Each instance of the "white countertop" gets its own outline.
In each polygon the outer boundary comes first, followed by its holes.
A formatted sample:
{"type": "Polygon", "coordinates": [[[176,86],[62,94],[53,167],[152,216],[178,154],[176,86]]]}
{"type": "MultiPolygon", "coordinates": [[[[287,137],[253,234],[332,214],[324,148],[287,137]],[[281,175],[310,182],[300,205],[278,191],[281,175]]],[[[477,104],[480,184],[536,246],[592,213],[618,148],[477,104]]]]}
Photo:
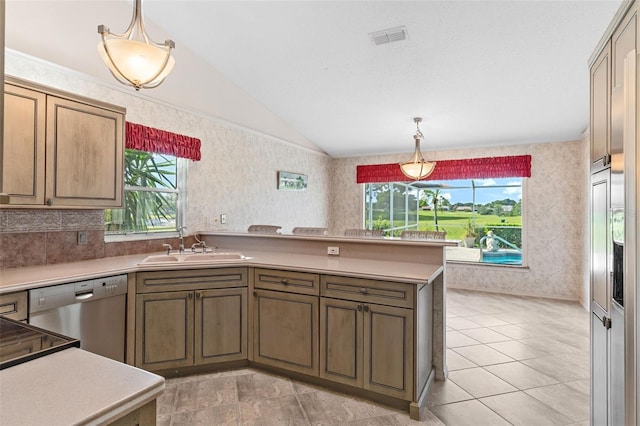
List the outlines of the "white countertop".
{"type": "Polygon", "coordinates": [[[0,371],[0,424],[13,426],[24,425],[36,425],[107,424],[157,398],[164,391],[164,380],[161,376],[76,348],[71,348],[14,366],[0,371]]]}
{"type": "Polygon", "coordinates": [[[114,257],[59,264],[0,270],[0,294],[69,282],[139,271],[158,270],[189,269],[213,267],[248,266],[279,268],[319,273],[333,274],[374,279],[389,280],[417,284],[424,284],[435,278],[443,269],[442,265],[426,264],[391,261],[384,261],[324,255],[308,255],[292,253],[243,250],[242,254],[251,258],[246,260],[216,261],[208,265],[181,265],[152,264],[139,266],[139,263],[148,256],[156,253],[114,257]]]}

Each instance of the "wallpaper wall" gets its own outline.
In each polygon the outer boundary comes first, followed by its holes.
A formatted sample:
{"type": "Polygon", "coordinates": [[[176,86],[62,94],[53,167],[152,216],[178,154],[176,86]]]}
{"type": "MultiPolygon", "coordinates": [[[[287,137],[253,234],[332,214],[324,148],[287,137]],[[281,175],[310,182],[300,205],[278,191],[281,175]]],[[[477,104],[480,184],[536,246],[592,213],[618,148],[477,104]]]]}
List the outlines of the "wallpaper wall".
{"type": "MultiPolygon", "coordinates": [[[[525,180],[523,191],[523,222],[525,230],[523,240],[526,268],[508,268],[456,263],[447,263],[446,282],[449,287],[578,300],[583,297],[586,274],[585,251],[588,244],[587,235],[587,186],[586,140],[572,142],[552,143],[431,152],[422,152],[431,160],[532,154],[532,177],[525,180]]],[[[362,210],[363,188],[355,183],[357,165],[406,161],[407,155],[394,155],[336,159],[332,160],[330,185],[333,196],[341,202],[331,204],[331,230],[362,227],[362,210]]]]}

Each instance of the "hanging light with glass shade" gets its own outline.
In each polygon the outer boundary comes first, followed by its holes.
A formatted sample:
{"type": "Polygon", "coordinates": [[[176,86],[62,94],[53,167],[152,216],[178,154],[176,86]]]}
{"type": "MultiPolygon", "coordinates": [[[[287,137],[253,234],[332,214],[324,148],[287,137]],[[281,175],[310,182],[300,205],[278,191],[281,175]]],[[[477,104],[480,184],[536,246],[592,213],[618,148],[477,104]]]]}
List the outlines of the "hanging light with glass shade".
{"type": "Polygon", "coordinates": [[[142,0],[135,0],[134,10],[132,20],[126,31],[122,34],[111,33],[109,28],[104,25],[98,25],[98,31],[102,40],[98,44],[97,48],[100,56],[107,66],[114,77],[123,84],[133,86],[137,91],[141,88],[154,88],[161,84],[171,71],[175,62],[170,51],[175,48],[175,43],[171,40],[167,40],[163,43],[156,43],[151,40],[146,33],[142,13],[142,0]]]}
{"type": "Polygon", "coordinates": [[[403,174],[409,178],[416,180],[420,180],[429,176],[433,171],[437,163],[425,161],[425,160],[420,151],[420,141],[424,136],[420,130],[419,124],[422,120],[421,116],[413,119],[416,124],[416,132],[414,136],[415,144],[415,152],[409,161],[399,164],[403,174]]]}

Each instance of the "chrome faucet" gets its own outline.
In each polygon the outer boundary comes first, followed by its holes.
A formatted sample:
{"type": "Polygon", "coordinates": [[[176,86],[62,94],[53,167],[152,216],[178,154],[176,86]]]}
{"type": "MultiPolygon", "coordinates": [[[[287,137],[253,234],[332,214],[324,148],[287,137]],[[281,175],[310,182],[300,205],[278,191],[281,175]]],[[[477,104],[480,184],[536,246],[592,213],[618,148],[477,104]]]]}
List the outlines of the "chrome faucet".
{"type": "Polygon", "coordinates": [[[188,228],[184,227],[186,226],[181,226],[177,229],[179,233],[180,243],[179,248],[179,252],[180,254],[184,254],[185,250],[184,243],[184,238],[183,231],[188,228]]]}

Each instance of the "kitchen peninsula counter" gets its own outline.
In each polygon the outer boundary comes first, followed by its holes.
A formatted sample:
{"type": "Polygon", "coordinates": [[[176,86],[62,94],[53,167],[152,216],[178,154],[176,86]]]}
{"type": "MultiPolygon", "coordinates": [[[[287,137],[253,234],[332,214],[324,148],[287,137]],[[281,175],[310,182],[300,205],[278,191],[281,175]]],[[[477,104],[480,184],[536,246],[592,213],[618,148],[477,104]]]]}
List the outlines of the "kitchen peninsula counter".
{"type": "Polygon", "coordinates": [[[0,411],[0,424],[16,426],[21,425],[34,425],[109,424],[125,416],[138,414],[152,416],[155,421],[155,401],[165,389],[164,380],[161,376],[76,348],[70,348],[2,370],[0,374],[0,399],[2,407],[0,411]],[[151,404],[149,410],[136,411],[151,404]]]}

